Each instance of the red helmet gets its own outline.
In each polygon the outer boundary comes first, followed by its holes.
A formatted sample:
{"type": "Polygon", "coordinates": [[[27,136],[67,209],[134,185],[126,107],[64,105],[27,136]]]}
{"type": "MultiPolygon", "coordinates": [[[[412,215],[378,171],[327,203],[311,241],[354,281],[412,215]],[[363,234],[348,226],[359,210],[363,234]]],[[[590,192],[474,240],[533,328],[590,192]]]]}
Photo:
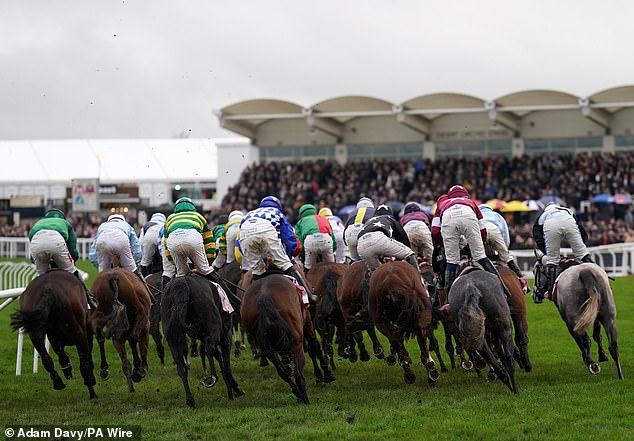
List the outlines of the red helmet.
{"type": "Polygon", "coordinates": [[[449,190],[447,194],[449,198],[464,197],[469,197],[469,194],[465,188],[461,185],[453,185],[449,190]]]}

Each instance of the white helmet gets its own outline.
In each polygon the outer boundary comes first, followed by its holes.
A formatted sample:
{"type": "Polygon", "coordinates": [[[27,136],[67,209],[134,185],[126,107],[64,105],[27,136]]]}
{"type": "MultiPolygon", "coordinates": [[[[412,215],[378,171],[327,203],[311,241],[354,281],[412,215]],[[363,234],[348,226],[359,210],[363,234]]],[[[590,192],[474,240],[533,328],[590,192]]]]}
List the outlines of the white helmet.
{"type": "Polygon", "coordinates": [[[231,220],[235,218],[240,218],[244,215],[242,211],[238,210],[235,210],[231,211],[228,217],[229,220],[231,220]]]}
{"type": "Polygon", "coordinates": [[[125,222],[126,221],[124,216],[121,214],[113,214],[109,216],[107,220],[109,221],[113,220],[117,220],[125,222]]]}

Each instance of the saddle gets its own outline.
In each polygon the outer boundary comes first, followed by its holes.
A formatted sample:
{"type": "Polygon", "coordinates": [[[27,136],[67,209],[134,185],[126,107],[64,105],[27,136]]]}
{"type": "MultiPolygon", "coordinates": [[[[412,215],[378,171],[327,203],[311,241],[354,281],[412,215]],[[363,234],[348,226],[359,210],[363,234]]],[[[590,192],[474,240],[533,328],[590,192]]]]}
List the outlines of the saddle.
{"type": "Polygon", "coordinates": [[[292,276],[286,274],[278,268],[274,267],[267,267],[266,272],[261,275],[258,279],[264,278],[273,275],[281,275],[291,281],[295,287],[300,300],[304,306],[304,308],[308,310],[309,306],[309,302],[308,295],[305,288],[292,276]]]}

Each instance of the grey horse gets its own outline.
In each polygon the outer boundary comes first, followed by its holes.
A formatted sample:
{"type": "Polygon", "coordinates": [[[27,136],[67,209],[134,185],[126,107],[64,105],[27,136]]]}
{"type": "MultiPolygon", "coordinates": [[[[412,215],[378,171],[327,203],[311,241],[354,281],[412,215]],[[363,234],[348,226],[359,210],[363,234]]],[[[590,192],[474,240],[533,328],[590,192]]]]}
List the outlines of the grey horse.
{"type": "Polygon", "coordinates": [[[457,278],[453,284],[448,295],[449,311],[449,318],[453,323],[453,328],[458,330],[458,337],[460,341],[472,360],[478,359],[477,353],[491,366],[498,377],[514,393],[519,392],[515,377],[515,367],[513,357],[514,346],[512,332],[512,320],[504,291],[499,278],[492,274],[481,270],[474,270],[457,278]],[[496,358],[496,352],[499,357],[500,361],[496,358]]]}
{"type": "Polygon", "coordinates": [[[603,269],[594,263],[583,263],[564,270],[558,278],[557,283],[556,303],[561,316],[566,324],[569,331],[582,352],[582,358],[590,373],[596,376],[600,371],[600,365],[593,360],[590,352],[591,342],[587,332],[591,328],[593,328],[593,338],[598,343],[599,362],[608,360],[603,348],[601,334],[601,324],[605,330],[609,344],[609,351],[616,365],[618,378],[623,379],[619,358],[616,324],[616,309],[612,292],[607,275],[603,269]]]}

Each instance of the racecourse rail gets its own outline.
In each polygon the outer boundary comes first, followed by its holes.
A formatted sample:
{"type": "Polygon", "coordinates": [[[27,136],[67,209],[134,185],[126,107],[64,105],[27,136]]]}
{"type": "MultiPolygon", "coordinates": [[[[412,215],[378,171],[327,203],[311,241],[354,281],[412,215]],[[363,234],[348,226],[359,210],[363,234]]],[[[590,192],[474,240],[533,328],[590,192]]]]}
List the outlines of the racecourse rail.
{"type": "MultiPolygon", "coordinates": [[[[620,243],[587,248],[596,263],[603,267],[609,276],[625,276],[634,273],[634,243],[620,243]]],[[[0,262],[0,311],[21,295],[28,284],[36,275],[35,266],[25,262],[0,262]]],[[[27,237],[0,237],[0,258],[30,258],[30,244],[27,237]]],[[[511,254],[515,257],[520,268],[526,277],[533,278],[532,269],[536,259],[533,250],[511,250],[511,254]]],[[[77,244],[80,259],[87,259],[92,239],[79,238],[77,244]]],[[[18,343],[16,365],[16,375],[21,375],[22,354],[24,335],[22,328],[18,336],[18,343]]],[[[34,349],[33,373],[38,372],[38,354],[34,349]]],[[[571,256],[573,251],[569,248],[562,248],[560,253],[564,256],[571,256]]],[[[87,280],[87,274],[82,273],[83,280],[87,280]]]]}

